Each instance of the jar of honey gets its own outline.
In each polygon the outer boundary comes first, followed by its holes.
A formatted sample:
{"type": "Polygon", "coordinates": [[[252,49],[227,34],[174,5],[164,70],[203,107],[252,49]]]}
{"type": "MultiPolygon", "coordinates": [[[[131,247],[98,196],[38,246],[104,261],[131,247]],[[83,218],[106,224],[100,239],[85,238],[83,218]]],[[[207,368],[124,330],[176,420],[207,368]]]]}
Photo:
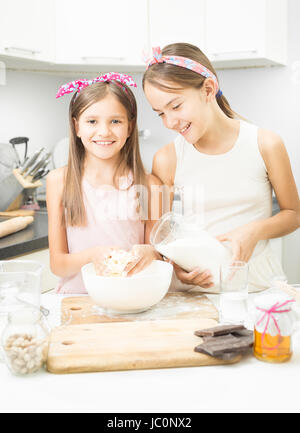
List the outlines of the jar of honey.
{"type": "Polygon", "coordinates": [[[293,308],[294,300],[284,294],[267,294],[260,295],[254,299],[255,309],[254,349],[254,354],[256,358],[262,361],[274,363],[281,363],[290,360],[292,356],[292,335],[295,322],[293,308]]]}

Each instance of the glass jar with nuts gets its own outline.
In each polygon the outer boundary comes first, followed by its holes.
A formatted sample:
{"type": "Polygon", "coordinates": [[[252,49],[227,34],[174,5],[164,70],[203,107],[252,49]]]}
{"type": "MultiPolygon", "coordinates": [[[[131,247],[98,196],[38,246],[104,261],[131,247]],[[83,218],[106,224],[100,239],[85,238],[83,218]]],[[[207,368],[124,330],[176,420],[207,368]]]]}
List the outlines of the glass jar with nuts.
{"type": "Polygon", "coordinates": [[[6,364],[13,374],[20,375],[26,375],[34,373],[41,369],[44,365],[47,359],[48,351],[48,346],[49,328],[39,310],[32,308],[24,308],[24,309],[12,312],[8,314],[8,322],[6,327],[3,332],[1,344],[4,357],[6,364]]]}

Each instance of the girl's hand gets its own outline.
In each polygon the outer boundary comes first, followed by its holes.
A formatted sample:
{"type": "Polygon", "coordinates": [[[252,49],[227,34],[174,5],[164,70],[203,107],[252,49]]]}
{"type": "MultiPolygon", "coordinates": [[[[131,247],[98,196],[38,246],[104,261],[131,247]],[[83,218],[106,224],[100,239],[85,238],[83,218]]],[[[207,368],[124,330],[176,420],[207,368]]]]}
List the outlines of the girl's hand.
{"type": "Polygon", "coordinates": [[[137,257],[136,261],[128,265],[125,269],[127,276],[131,276],[140,272],[151,264],[155,260],[162,260],[161,255],[155,250],[153,246],[149,245],[134,245],[130,252],[137,257]]]}
{"type": "Polygon", "coordinates": [[[92,248],[90,252],[91,261],[92,261],[95,267],[96,274],[100,276],[101,274],[102,276],[105,269],[104,262],[105,258],[111,254],[113,250],[117,250],[121,249],[118,247],[114,247],[101,246],[93,248],[92,248]]]}
{"type": "Polygon", "coordinates": [[[240,227],[234,230],[224,234],[216,237],[220,242],[224,242],[228,241],[232,243],[231,244],[233,255],[232,262],[238,261],[242,261],[247,263],[250,259],[259,240],[258,234],[257,227],[256,223],[251,223],[240,227]]]}
{"type": "Polygon", "coordinates": [[[210,288],[214,286],[213,277],[210,271],[208,270],[204,271],[200,271],[199,267],[195,269],[191,272],[187,272],[171,261],[169,261],[173,266],[177,277],[181,282],[188,285],[199,286],[202,288],[210,288]]]}

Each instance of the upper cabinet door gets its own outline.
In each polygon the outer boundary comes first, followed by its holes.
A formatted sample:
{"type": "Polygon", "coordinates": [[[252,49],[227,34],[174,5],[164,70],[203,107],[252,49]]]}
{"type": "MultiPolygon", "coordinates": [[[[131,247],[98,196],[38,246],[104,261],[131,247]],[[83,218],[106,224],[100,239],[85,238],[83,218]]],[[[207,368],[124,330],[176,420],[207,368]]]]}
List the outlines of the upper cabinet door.
{"type": "Polygon", "coordinates": [[[265,17],[265,2],[262,0],[225,0],[207,0],[207,13],[206,17],[207,21],[207,49],[209,54],[218,55],[233,55],[237,53],[258,51],[262,49],[261,43],[264,39],[265,25],[264,27],[265,17]]]}
{"type": "Polygon", "coordinates": [[[101,0],[26,0],[0,0],[0,55],[13,63],[15,57],[20,68],[26,63],[23,59],[40,60],[45,61],[44,67],[40,61],[39,68],[59,71],[76,70],[97,71],[114,69],[121,71],[144,70],[143,53],[147,56],[151,55],[150,48],[178,42],[186,42],[198,46],[210,59],[215,67],[220,68],[283,65],[287,64],[287,22],[288,0],[131,0],[125,4],[123,0],[105,1],[101,0]]]}
{"type": "Polygon", "coordinates": [[[83,8],[82,0],[56,0],[56,48],[57,62],[62,63],[113,64],[127,63],[129,58],[132,63],[138,62],[142,63],[142,51],[147,40],[147,5],[145,0],[130,0],[130,4],[125,5],[124,1],[118,0],[111,1],[85,0],[83,8]]]}
{"type": "Polygon", "coordinates": [[[168,44],[180,42],[185,42],[193,44],[204,50],[205,34],[205,0],[174,0],[170,1],[160,0],[149,0],[150,41],[152,47],[159,46],[162,48],[168,44]]]}
{"type": "Polygon", "coordinates": [[[284,64],[286,57],[286,48],[287,40],[286,36],[287,4],[285,0],[206,0],[206,29],[207,53],[211,60],[222,66],[261,66],[274,63],[280,63],[284,64]]]}
{"type": "Polygon", "coordinates": [[[54,55],[54,20],[53,9],[54,5],[53,0],[28,0],[24,1],[16,0],[0,0],[1,15],[0,16],[0,51],[3,55],[25,58],[41,60],[53,61],[54,55]]]}

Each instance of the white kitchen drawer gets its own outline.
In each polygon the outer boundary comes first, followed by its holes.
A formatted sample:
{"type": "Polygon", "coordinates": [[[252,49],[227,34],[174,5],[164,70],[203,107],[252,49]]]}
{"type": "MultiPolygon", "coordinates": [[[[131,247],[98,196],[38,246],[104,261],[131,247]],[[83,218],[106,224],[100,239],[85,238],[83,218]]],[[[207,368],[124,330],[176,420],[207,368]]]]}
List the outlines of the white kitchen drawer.
{"type": "Polygon", "coordinates": [[[55,0],[56,8],[56,62],[63,64],[71,63],[87,65],[91,64],[104,65],[143,64],[142,57],[142,51],[146,49],[148,29],[147,24],[147,2],[143,0],[131,0],[126,6],[122,0],[116,0],[110,2],[95,0],[86,0],[82,8],[82,0],[55,0]]]}
{"type": "Polygon", "coordinates": [[[205,0],[187,0],[184,2],[180,0],[165,1],[159,0],[149,0],[149,13],[150,35],[150,42],[152,47],[160,46],[162,48],[166,45],[178,42],[184,42],[193,44],[204,50],[205,42],[205,0]]]}
{"type": "Polygon", "coordinates": [[[206,0],[206,50],[209,57],[216,67],[262,66],[277,65],[287,65],[287,0],[206,0]]]}
{"type": "Polygon", "coordinates": [[[0,54],[8,57],[50,62],[54,60],[54,0],[0,0],[0,54]]]}
{"type": "Polygon", "coordinates": [[[162,46],[176,42],[187,42],[198,46],[210,59],[216,68],[249,67],[277,65],[287,65],[287,22],[288,0],[187,0],[183,3],[179,0],[131,0],[126,6],[122,0],[110,2],[95,0],[86,0],[84,6],[80,0],[0,0],[1,11],[0,20],[0,55],[8,67],[33,69],[36,63],[37,69],[65,73],[69,71],[104,72],[114,68],[121,72],[144,71],[145,67],[142,58],[142,53],[149,54],[151,46],[162,46]]]}

